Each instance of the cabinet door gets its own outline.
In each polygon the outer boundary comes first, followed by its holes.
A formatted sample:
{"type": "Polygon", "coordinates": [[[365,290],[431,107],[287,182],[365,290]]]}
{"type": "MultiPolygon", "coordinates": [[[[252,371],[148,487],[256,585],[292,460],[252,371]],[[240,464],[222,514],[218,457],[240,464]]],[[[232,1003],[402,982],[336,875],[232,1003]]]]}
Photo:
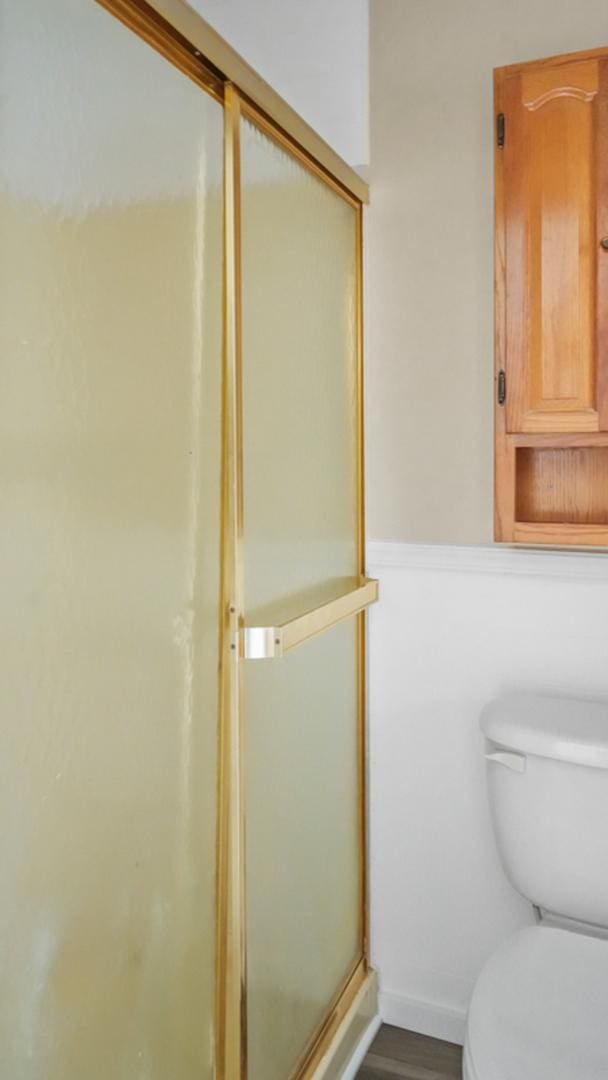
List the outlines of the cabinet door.
{"type": "Polygon", "coordinates": [[[505,117],[504,180],[506,296],[507,431],[528,433],[591,432],[608,429],[604,359],[597,350],[602,337],[601,277],[608,275],[608,254],[599,241],[608,231],[602,187],[608,159],[606,151],[606,60],[597,58],[531,66],[505,80],[503,106],[505,117]]]}

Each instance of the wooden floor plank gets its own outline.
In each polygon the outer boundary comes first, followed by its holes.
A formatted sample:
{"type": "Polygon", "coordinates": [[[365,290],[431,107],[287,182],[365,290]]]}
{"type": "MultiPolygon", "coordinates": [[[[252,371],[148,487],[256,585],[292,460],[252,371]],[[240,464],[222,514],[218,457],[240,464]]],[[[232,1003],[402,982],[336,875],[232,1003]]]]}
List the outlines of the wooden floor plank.
{"type": "Polygon", "coordinates": [[[358,1075],[361,1080],[397,1080],[443,1080],[444,1074],[440,1073],[435,1070],[426,1067],[386,1058],[370,1052],[366,1057],[363,1069],[358,1075]]]}
{"type": "Polygon", "coordinates": [[[462,1073],[462,1050],[460,1046],[387,1025],[383,1025],[375,1039],[357,1076],[357,1080],[460,1080],[462,1073]]]}

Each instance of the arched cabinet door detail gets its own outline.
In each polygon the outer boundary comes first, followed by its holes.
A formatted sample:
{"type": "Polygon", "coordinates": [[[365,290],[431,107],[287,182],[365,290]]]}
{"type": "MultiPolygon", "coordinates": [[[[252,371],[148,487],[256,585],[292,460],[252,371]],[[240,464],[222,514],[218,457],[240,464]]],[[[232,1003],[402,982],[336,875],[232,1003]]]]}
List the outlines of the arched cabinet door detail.
{"type": "Polygon", "coordinates": [[[507,427],[512,432],[560,432],[599,431],[601,422],[595,335],[596,305],[595,269],[597,261],[595,198],[601,64],[595,60],[527,72],[507,80],[505,98],[505,217],[508,313],[507,342],[510,390],[507,402],[507,427]]]}

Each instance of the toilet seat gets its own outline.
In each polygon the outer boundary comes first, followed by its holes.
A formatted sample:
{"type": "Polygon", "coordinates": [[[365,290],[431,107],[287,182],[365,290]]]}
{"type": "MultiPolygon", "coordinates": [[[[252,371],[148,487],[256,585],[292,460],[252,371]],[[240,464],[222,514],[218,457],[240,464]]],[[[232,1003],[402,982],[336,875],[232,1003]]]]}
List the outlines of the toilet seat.
{"type": "Polygon", "coordinates": [[[515,935],[490,958],[477,981],[469,1010],[464,1060],[465,1080],[605,1080],[608,1076],[608,941],[569,931],[541,925],[529,928],[515,935]]]}

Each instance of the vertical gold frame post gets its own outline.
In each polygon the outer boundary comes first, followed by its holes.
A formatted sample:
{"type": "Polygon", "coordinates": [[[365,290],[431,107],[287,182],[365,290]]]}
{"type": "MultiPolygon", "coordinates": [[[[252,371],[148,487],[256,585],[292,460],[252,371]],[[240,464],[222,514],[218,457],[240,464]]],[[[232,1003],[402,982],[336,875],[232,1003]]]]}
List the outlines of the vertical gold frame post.
{"type": "MultiPolygon", "coordinates": [[[[364,581],[366,574],[365,519],[364,401],[364,309],[363,276],[364,256],[363,207],[360,202],[356,210],[356,295],[355,299],[356,399],[357,502],[357,553],[359,578],[364,581]]],[[[361,939],[363,959],[366,969],[369,961],[368,847],[367,774],[367,613],[363,610],[357,617],[358,730],[359,762],[360,866],[361,910],[361,939]]]]}
{"type": "Polygon", "coordinates": [[[243,533],[242,460],[240,205],[240,99],[233,85],[225,86],[224,221],[224,311],[222,549],[222,646],[218,841],[217,967],[216,998],[216,1080],[243,1080],[246,1076],[246,994],[245,821],[243,779],[243,740],[241,700],[241,675],[238,640],[243,621],[242,537],[243,533]]]}

